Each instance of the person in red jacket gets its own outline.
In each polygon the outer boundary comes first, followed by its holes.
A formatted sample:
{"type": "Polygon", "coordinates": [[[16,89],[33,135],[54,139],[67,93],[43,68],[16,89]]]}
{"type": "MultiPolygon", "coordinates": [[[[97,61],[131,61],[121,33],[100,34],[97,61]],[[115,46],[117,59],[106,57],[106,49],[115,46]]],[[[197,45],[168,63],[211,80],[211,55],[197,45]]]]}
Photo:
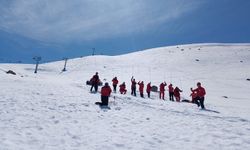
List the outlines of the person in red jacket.
{"type": "Polygon", "coordinates": [[[119,90],[121,94],[126,94],[127,91],[126,88],[125,82],[124,82],[119,86],[120,88],[120,90],[119,90]]]}
{"type": "Polygon", "coordinates": [[[113,85],[113,90],[116,94],[116,88],[118,84],[119,81],[118,81],[117,77],[115,77],[112,79],[113,85]]]}
{"type": "Polygon", "coordinates": [[[182,90],[180,90],[177,86],[174,90],[174,96],[177,102],[180,102],[180,92],[182,92],[182,90]]]}
{"type": "Polygon", "coordinates": [[[138,82],[140,95],[143,99],[144,97],[144,92],[143,94],[144,88],[144,82],[143,81],[139,82],[141,81],[138,82]]]}
{"type": "Polygon", "coordinates": [[[92,77],[90,81],[91,83],[91,87],[90,92],[92,92],[93,86],[95,90],[95,94],[98,90],[98,85],[100,81],[98,74],[98,72],[96,72],[96,74],[92,77]]]}
{"type": "Polygon", "coordinates": [[[197,96],[197,92],[196,91],[192,91],[191,95],[190,93],[191,99],[192,97],[191,103],[196,103],[194,101],[197,96]]]}
{"type": "Polygon", "coordinates": [[[164,83],[161,83],[160,86],[160,95],[159,96],[161,97],[159,98],[164,100],[165,92],[165,86],[167,85],[165,81],[164,83]]]}
{"type": "Polygon", "coordinates": [[[109,101],[109,97],[112,91],[108,83],[106,81],[105,85],[101,88],[101,101],[100,105],[103,106],[105,106],[103,105],[107,106],[109,101]]]}
{"type": "Polygon", "coordinates": [[[204,102],[206,93],[205,88],[202,87],[200,82],[197,83],[197,88],[193,90],[191,87],[191,89],[192,93],[193,91],[196,92],[197,92],[197,96],[198,97],[194,98],[194,103],[196,103],[199,108],[200,105],[202,109],[205,109],[204,102]]]}
{"type": "Polygon", "coordinates": [[[132,75],[131,82],[131,95],[137,96],[136,95],[136,86],[137,82],[135,80],[133,76],[132,75]]]}
{"type": "Polygon", "coordinates": [[[148,95],[148,98],[150,98],[150,94],[152,86],[151,87],[151,83],[150,81],[147,85],[147,87],[146,91],[148,95]]]}
{"type": "Polygon", "coordinates": [[[174,101],[174,89],[171,83],[168,87],[169,91],[169,99],[170,101],[174,101]]]}

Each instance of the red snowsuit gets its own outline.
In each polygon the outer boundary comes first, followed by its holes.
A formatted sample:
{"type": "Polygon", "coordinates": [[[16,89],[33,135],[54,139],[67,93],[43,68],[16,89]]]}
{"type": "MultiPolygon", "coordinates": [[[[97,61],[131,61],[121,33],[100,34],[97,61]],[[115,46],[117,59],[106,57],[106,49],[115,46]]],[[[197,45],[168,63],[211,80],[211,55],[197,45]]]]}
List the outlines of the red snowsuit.
{"type": "Polygon", "coordinates": [[[137,84],[135,80],[132,78],[131,79],[131,95],[137,96],[136,95],[136,84],[137,84]]]}
{"type": "Polygon", "coordinates": [[[144,83],[142,82],[138,82],[140,95],[142,97],[144,97],[143,92],[144,87],[144,83]]]}
{"type": "Polygon", "coordinates": [[[164,101],[165,91],[165,86],[168,84],[164,83],[161,83],[160,86],[160,99],[163,99],[164,101]]]}
{"type": "Polygon", "coordinates": [[[149,84],[148,82],[146,91],[148,94],[151,90],[151,87],[152,89],[150,82],[149,84]]]}
{"type": "Polygon", "coordinates": [[[139,92],[142,93],[143,93],[144,85],[144,83],[142,82],[138,82],[139,88],[139,92]]]}
{"type": "Polygon", "coordinates": [[[168,87],[169,91],[169,99],[170,101],[174,101],[174,89],[171,83],[168,87]]]}
{"type": "Polygon", "coordinates": [[[152,86],[151,88],[151,83],[149,83],[148,82],[146,91],[148,95],[148,98],[150,98],[150,94],[151,90],[152,86]]]}
{"type": "Polygon", "coordinates": [[[118,87],[120,87],[120,93],[122,94],[126,94],[127,90],[126,89],[126,85],[124,84],[122,84],[118,87]]]}
{"type": "Polygon", "coordinates": [[[174,90],[174,95],[177,102],[180,102],[180,92],[182,92],[182,90],[180,90],[177,86],[174,90]]]}

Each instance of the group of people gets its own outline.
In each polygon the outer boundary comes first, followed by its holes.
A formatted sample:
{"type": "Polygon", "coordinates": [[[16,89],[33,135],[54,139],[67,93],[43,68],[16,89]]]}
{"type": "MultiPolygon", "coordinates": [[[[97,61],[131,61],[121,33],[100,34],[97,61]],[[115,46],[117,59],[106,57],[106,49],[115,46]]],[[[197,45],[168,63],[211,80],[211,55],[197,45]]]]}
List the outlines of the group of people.
{"type": "MultiPolygon", "coordinates": [[[[206,93],[205,88],[202,87],[200,82],[197,83],[197,88],[195,89],[191,88],[191,95],[190,95],[192,98],[191,102],[197,104],[197,106],[203,108],[201,109],[205,109],[204,102],[205,97],[206,93]]],[[[104,86],[101,89],[101,105],[108,105],[108,100],[112,90],[107,81],[104,86]]],[[[168,87],[169,95],[169,100],[173,102],[175,97],[176,102],[180,102],[180,92],[182,92],[182,90],[177,87],[174,88],[172,84],[170,83],[168,87]]],[[[138,83],[139,87],[139,92],[141,97],[144,98],[144,82],[142,81],[136,82],[136,81],[132,75],[131,82],[131,95],[136,96],[136,86],[138,83]]],[[[92,92],[93,87],[95,88],[95,92],[99,91],[98,90],[98,85],[100,81],[98,74],[98,72],[96,72],[96,73],[91,79],[91,87],[90,91],[92,92]]],[[[166,82],[162,82],[159,87],[159,98],[165,100],[165,88],[168,84],[166,82]]],[[[119,91],[122,95],[127,93],[126,85],[124,81],[123,83],[119,85],[119,91]]],[[[118,80],[115,76],[112,80],[113,91],[116,92],[119,81],[118,80]]],[[[147,85],[146,90],[148,98],[150,98],[150,94],[152,89],[151,83],[150,81],[147,85]]]]}

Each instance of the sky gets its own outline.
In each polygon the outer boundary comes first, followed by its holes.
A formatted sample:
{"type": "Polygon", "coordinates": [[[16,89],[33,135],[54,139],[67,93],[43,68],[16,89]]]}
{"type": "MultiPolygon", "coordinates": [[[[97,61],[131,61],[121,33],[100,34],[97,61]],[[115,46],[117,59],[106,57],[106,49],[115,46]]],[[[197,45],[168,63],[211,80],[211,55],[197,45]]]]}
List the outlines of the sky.
{"type": "Polygon", "coordinates": [[[91,55],[94,47],[96,55],[118,55],[151,48],[174,45],[198,43],[250,43],[250,0],[157,0],[124,0],[120,1],[116,0],[76,0],[72,1],[66,0],[0,0],[0,62],[13,62],[34,63],[33,56],[41,56],[43,62],[59,60],[65,57],[72,58],[91,55]]]}

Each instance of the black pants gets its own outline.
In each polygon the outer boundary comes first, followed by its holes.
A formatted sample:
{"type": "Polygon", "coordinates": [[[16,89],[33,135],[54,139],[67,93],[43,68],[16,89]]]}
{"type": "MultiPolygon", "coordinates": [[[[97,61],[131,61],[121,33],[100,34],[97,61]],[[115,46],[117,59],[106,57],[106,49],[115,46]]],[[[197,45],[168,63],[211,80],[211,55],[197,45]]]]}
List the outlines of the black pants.
{"type": "Polygon", "coordinates": [[[150,97],[150,92],[147,92],[148,96],[149,99],[150,97]]]}
{"type": "Polygon", "coordinates": [[[140,93],[140,95],[143,99],[144,98],[144,94],[142,93],[140,93]]]}
{"type": "Polygon", "coordinates": [[[117,85],[113,85],[113,89],[115,93],[116,91],[117,85]]]}
{"type": "Polygon", "coordinates": [[[99,105],[105,106],[103,105],[108,105],[109,97],[110,96],[101,96],[101,102],[103,102],[99,105]]]}
{"type": "Polygon", "coordinates": [[[198,108],[200,105],[202,109],[205,109],[204,102],[204,97],[197,97],[194,99],[194,103],[197,104],[198,108]]]}
{"type": "Polygon", "coordinates": [[[136,88],[134,87],[132,87],[131,91],[132,89],[131,94],[132,95],[136,96],[136,88]]]}
{"type": "Polygon", "coordinates": [[[90,91],[92,92],[93,86],[94,88],[96,93],[98,90],[98,84],[92,84],[90,91]]]}
{"type": "Polygon", "coordinates": [[[170,101],[174,101],[174,92],[169,92],[169,99],[170,101]]]}

